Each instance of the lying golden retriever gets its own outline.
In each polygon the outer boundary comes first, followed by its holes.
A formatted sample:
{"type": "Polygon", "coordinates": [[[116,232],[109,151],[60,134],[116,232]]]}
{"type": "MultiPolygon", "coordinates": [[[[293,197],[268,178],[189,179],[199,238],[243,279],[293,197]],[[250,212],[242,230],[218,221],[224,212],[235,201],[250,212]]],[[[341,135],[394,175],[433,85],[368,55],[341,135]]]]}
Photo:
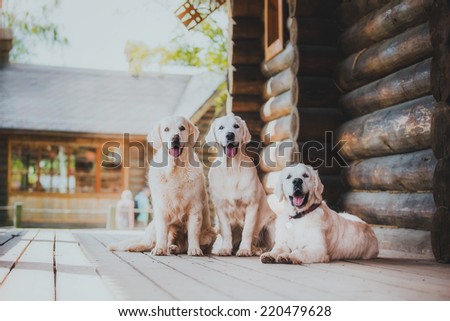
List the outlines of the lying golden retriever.
{"type": "Polygon", "coordinates": [[[154,218],[145,231],[144,238],[140,240],[128,241],[110,245],[109,250],[150,251],[154,255],[159,255],[187,253],[189,255],[200,256],[211,251],[214,242],[217,236],[211,225],[208,205],[208,198],[205,185],[205,179],[202,166],[197,156],[194,152],[193,147],[199,135],[198,129],[188,120],[179,116],[173,116],[161,120],[149,136],[149,140],[156,152],[152,160],[148,176],[149,186],[151,190],[154,218]]]}
{"type": "Polygon", "coordinates": [[[217,158],[210,168],[209,175],[210,195],[215,207],[218,220],[218,231],[220,235],[212,251],[221,256],[228,256],[234,253],[238,256],[245,256],[260,255],[262,251],[260,247],[266,251],[271,249],[273,245],[274,226],[276,215],[270,208],[262,185],[257,175],[257,171],[251,159],[243,152],[245,144],[250,142],[251,137],[245,122],[238,116],[231,115],[217,118],[211,126],[210,130],[205,139],[208,144],[214,143],[218,147],[217,158]]]}
{"type": "Polygon", "coordinates": [[[286,168],[281,172],[280,177],[275,193],[285,205],[285,209],[278,214],[276,225],[276,236],[274,248],[269,252],[262,254],[260,258],[263,263],[291,263],[295,264],[308,263],[320,263],[343,259],[368,259],[378,257],[378,241],[371,227],[356,216],[345,213],[338,214],[329,208],[322,198],[323,186],[317,172],[312,167],[301,164],[286,168]]]}

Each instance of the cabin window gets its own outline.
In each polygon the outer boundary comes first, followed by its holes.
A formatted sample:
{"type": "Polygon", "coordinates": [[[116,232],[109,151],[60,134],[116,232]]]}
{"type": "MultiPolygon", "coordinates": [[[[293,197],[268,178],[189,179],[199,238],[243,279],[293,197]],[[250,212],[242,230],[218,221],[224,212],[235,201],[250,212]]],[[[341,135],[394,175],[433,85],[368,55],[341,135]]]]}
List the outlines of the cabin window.
{"type": "Polygon", "coordinates": [[[283,50],[284,35],[283,0],[265,0],[265,8],[264,12],[265,20],[265,59],[269,60],[279,53],[283,50]]]}
{"type": "Polygon", "coordinates": [[[102,158],[100,146],[94,145],[88,146],[72,144],[53,144],[38,143],[32,144],[12,142],[10,160],[10,188],[12,192],[36,192],[65,194],[84,193],[97,193],[120,192],[123,188],[123,175],[121,162],[107,168],[101,168],[101,162],[102,158]]]}

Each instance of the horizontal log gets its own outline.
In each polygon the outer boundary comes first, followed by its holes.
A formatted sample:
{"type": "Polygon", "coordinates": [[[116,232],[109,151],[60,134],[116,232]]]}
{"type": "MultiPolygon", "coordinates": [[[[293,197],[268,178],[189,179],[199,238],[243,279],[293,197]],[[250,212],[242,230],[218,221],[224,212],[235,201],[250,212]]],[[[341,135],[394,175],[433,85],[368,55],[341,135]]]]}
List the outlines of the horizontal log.
{"type": "Polygon", "coordinates": [[[301,76],[297,78],[298,80],[298,100],[297,105],[300,107],[327,107],[331,106],[336,105],[339,97],[340,93],[333,79],[332,78],[316,77],[307,77],[301,76]]]}
{"type": "Polygon", "coordinates": [[[233,40],[232,54],[231,61],[232,65],[243,64],[260,64],[263,59],[264,55],[264,51],[260,40],[233,40]]]}
{"type": "Polygon", "coordinates": [[[323,142],[325,141],[325,132],[330,131],[334,132],[338,127],[344,123],[344,117],[342,113],[339,109],[335,108],[299,108],[300,124],[299,136],[299,140],[303,141],[307,141],[312,140],[323,142]]]}
{"type": "Polygon", "coordinates": [[[267,122],[290,114],[292,110],[294,105],[292,104],[293,100],[292,93],[290,90],[271,98],[261,107],[260,115],[263,121],[267,122]]]}
{"type": "Polygon", "coordinates": [[[262,95],[264,81],[264,77],[259,69],[258,65],[235,65],[233,73],[233,79],[230,83],[230,93],[233,95],[262,95]]]}
{"type": "Polygon", "coordinates": [[[433,191],[434,199],[436,206],[440,207],[441,206],[450,207],[450,157],[438,160],[435,170],[433,181],[433,191]]]}
{"type": "Polygon", "coordinates": [[[433,152],[437,159],[444,158],[450,156],[450,107],[445,103],[439,103],[439,107],[438,107],[433,115],[432,119],[431,132],[431,139],[433,152]]]}
{"type": "Polygon", "coordinates": [[[340,205],[345,211],[358,216],[369,224],[386,225],[423,230],[430,230],[432,218],[436,209],[433,199],[432,193],[403,193],[381,192],[352,191],[344,194],[340,200],[340,205]]]}
{"type": "Polygon", "coordinates": [[[431,242],[434,256],[438,262],[445,263],[450,263],[450,208],[444,207],[439,207],[436,211],[433,217],[432,223],[431,234],[431,242]]]}
{"type": "Polygon", "coordinates": [[[233,39],[237,40],[252,39],[262,39],[264,32],[263,21],[259,18],[237,17],[234,18],[233,29],[233,39]]]}
{"type": "Polygon", "coordinates": [[[335,21],[330,19],[310,18],[298,18],[297,21],[298,28],[297,35],[297,43],[301,45],[318,45],[333,46],[337,44],[339,29],[337,26],[335,21]]]}
{"type": "Polygon", "coordinates": [[[343,168],[342,175],[344,181],[351,189],[362,190],[387,190],[411,192],[424,191],[431,191],[433,187],[433,175],[437,161],[431,149],[428,149],[415,152],[360,160],[352,162],[348,168],[343,168]]]}
{"type": "Polygon", "coordinates": [[[404,68],[420,61],[427,57],[431,56],[432,48],[430,32],[428,22],[410,29],[394,37],[380,43],[375,44],[363,51],[351,55],[338,65],[336,75],[336,80],[340,88],[346,91],[354,89],[402,68],[404,68]]]}
{"type": "Polygon", "coordinates": [[[372,11],[380,8],[389,2],[391,0],[350,0],[346,1],[342,1],[342,2],[338,9],[338,16],[339,24],[343,27],[348,27],[354,24],[364,16],[372,11]]]}
{"type": "Polygon", "coordinates": [[[299,162],[309,165],[318,170],[320,176],[328,176],[339,175],[341,171],[342,167],[347,165],[339,153],[339,144],[337,149],[333,150],[334,145],[333,142],[326,143],[315,141],[308,141],[304,142],[298,142],[299,154],[296,158],[299,162]]]}
{"type": "Polygon", "coordinates": [[[268,79],[264,85],[263,92],[263,96],[267,101],[270,97],[274,97],[279,95],[286,91],[291,90],[294,85],[293,84],[296,80],[295,73],[290,69],[286,69],[268,79]]]}
{"type": "Polygon", "coordinates": [[[232,1],[231,8],[231,13],[232,17],[250,17],[261,18],[263,14],[264,8],[264,1],[256,0],[236,0],[232,1]]]}
{"type": "Polygon", "coordinates": [[[264,172],[268,172],[279,171],[286,167],[294,161],[295,152],[297,152],[298,148],[296,142],[288,139],[283,141],[273,143],[263,148],[260,153],[259,161],[259,168],[264,172]]]}
{"type": "Polygon", "coordinates": [[[233,95],[232,107],[232,111],[235,112],[258,112],[261,106],[262,102],[262,100],[260,96],[250,95],[235,95],[234,97],[233,95]]]}
{"type": "Polygon", "coordinates": [[[409,257],[411,254],[415,254],[419,255],[421,259],[431,260],[433,257],[433,253],[431,245],[430,232],[421,230],[398,228],[391,228],[384,226],[371,226],[378,240],[379,250],[391,250],[405,254],[409,257]]]}
{"type": "Polygon", "coordinates": [[[410,27],[415,26],[427,20],[433,0],[393,0],[381,8],[370,13],[356,23],[351,27],[344,31],[340,38],[340,46],[343,53],[347,55],[356,52],[384,39],[390,38],[410,27]]]}
{"type": "Polygon", "coordinates": [[[432,96],[427,96],[421,98],[375,112],[349,121],[343,124],[337,131],[337,137],[338,141],[346,141],[341,151],[346,158],[352,160],[380,156],[410,152],[431,147],[431,118],[438,105],[432,96]]]}
{"type": "Polygon", "coordinates": [[[288,3],[289,13],[290,16],[301,17],[330,17],[334,16],[338,6],[341,0],[300,0],[302,1],[294,0],[287,0],[288,3]]]}
{"type": "Polygon", "coordinates": [[[430,17],[430,26],[432,42],[434,47],[444,44],[450,44],[450,2],[447,0],[437,0],[433,2],[430,17]]]}
{"type": "Polygon", "coordinates": [[[265,124],[260,133],[260,137],[262,142],[266,145],[277,141],[281,141],[287,139],[291,140],[296,141],[298,134],[299,121],[297,109],[293,109],[291,114],[271,121],[265,124]]]}
{"type": "Polygon", "coordinates": [[[291,69],[295,75],[298,69],[298,48],[293,46],[291,42],[288,42],[282,52],[277,55],[268,61],[263,62],[261,66],[261,71],[266,77],[270,77],[278,73],[287,69],[291,69]]]}
{"type": "Polygon", "coordinates": [[[450,104],[450,46],[446,45],[442,45],[434,50],[431,69],[431,90],[433,95],[437,101],[443,101],[450,104]]]}
{"type": "Polygon", "coordinates": [[[356,117],[370,113],[384,108],[420,97],[431,93],[431,59],[427,59],[419,63],[396,72],[386,77],[363,86],[344,95],[339,101],[340,105],[346,114],[352,117],[356,117]]]}
{"type": "Polygon", "coordinates": [[[334,47],[320,46],[298,45],[299,63],[298,74],[302,76],[331,76],[334,74],[336,66],[338,62],[338,50],[334,47]]]}

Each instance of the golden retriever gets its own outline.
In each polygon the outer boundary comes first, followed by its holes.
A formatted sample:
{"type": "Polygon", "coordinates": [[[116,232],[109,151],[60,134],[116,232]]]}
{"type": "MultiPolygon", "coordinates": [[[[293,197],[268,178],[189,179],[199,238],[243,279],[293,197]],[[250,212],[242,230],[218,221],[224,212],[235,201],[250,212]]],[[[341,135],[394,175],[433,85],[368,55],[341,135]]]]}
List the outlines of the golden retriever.
{"type": "Polygon", "coordinates": [[[310,263],[321,263],[343,259],[368,259],[378,257],[378,241],[371,227],[363,221],[355,216],[347,213],[337,213],[329,208],[322,198],[323,187],[318,174],[312,167],[300,163],[294,166],[287,167],[281,172],[279,181],[275,189],[275,193],[284,204],[286,208],[278,214],[276,225],[276,236],[274,248],[269,252],[262,254],[260,258],[263,263],[291,263],[295,264],[310,263]]]}
{"type": "Polygon", "coordinates": [[[251,159],[243,151],[246,144],[250,142],[251,137],[245,122],[239,116],[229,115],[216,119],[211,126],[210,130],[205,139],[208,144],[214,143],[217,148],[217,157],[210,169],[208,177],[209,181],[211,198],[215,207],[218,220],[218,232],[220,236],[214,246],[213,252],[222,256],[228,256],[234,253],[238,256],[246,256],[259,255],[263,252],[258,247],[262,247],[265,251],[272,249],[273,242],[274,226],[276,215],[270,208],[262,185],[257,175],[257,171],[251,159]]]}
{"type": "Polygon", "coordinates": [[[193,147],[198,138],[199,132],[195,125],[183,117],[177,116],[171,116],[161,120],[149,136],[149,140],[156,152],[151,162],[148,177],[149,185],[151,192],[154,215],[154,219],[148,226],[142,239],[138,241],[127,241],[109,246],[110,250],[149,251],[154,255],[178,254],[185,253],[194,256],[200,256],[211,251],[214,242],[216,238],[216,234],[210,223],[210,219],[205,181],[202,165],[194,152],[193,147]]]}

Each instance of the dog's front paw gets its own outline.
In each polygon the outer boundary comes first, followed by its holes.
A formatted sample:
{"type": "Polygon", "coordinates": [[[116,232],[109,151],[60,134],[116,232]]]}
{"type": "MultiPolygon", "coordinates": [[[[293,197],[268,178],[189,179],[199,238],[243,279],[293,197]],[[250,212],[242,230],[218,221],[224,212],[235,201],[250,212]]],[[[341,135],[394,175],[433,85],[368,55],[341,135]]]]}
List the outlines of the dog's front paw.
{"type": "Polygon", "coordinates": [[[187,254],[190,256],[203,256],[203,253],[201,249],[199,248],[190,248],[192,249],[188,249],[187,254]]]}
{"type": "Polygon", "coordinates": [[[284,253],[277,256],[276,261],[277,263],[286,264],[292,264],[292,262],[289,254],[288,253],[284,253]]]}
{"type": "Polygon", "coordinates": [[[261,262],[267,264],[275,263],[276,261],[275,257],[269,252],[265,252],[267,253],[263,253],[260,257],[261,262]]]}
{"type": "Polygon", "coordinates": [[[232,248],[222,248],[218,251],[218,255],[221,256],[231,256],[232,252],[232,248]]]}
{"type": "Polygon", "coordinates": [[[175,254],[175,255],[180,253],[179,247],[177,245],[173,244],[171,244],[168,249],[170,254],[175,254]]]}
{"type": "Polygon", "coordinates": [[[251,250],[249,249],[239,249],[237,253],[236,252],[236,256],[241,257],[249,257],[253,256],[253,254],[251,250]]]}
{"type": "Polygon", "coordinates": [[[297,257],[293,255],[289,255],[291,256],[289,257],[293,265],[294,264],[299,265],[303,264],[303,262],[297,257]]]}
{"type": "Polygon", "coordinates": [[[154,248],[151,252],[152,255],[159,256],[163,256],[167,255],[167,252],[165,248],[154,248]]]}

